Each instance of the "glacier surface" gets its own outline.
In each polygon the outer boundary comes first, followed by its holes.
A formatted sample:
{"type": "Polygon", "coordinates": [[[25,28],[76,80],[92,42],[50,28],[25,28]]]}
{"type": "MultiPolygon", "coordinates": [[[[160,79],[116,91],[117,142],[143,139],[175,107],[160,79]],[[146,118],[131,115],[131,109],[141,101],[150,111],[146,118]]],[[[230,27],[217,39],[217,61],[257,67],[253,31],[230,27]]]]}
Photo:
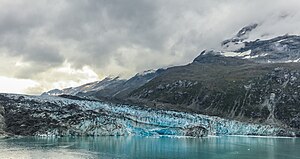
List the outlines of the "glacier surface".
{"type": "MultiPolygon", "coordinates": [[[[82,100],[75,100],[58,97],[32,96],[23,96],[19,95],[5,94],[9,101],[1,102],[8,112],[7,113],[17,116],[19,112],[28,112],[28,117],[24,118],[38,121],[37,124],[28,126],[27,122],[23,122],[16,119],[7,125],[35,128],[32,135],[43,136],[64,136],[73,135],[78,136],[85,135],[92,136],[113,135],[111,136],[128,135],[152,136],[159,135],[190,136],[200,137],[210,135],[248,135],[271,136],[276,136],[286,132],[287,130],[269,125],[254,124],[224,119],[219,117],[181,112],[158,110],[129,105],[119,104],[114,104],[105,102],[82,100]],[[45,123],[39,123],[41,119],[45,123]]],[[[292,137],[294,132],[288,132],[292,137]]]]}

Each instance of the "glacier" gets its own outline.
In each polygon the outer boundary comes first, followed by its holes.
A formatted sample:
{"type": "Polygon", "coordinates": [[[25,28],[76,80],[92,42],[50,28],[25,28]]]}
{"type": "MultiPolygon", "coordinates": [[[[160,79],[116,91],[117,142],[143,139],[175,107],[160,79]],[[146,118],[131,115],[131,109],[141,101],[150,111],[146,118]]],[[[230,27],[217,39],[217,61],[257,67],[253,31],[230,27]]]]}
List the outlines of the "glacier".
{"type": "Polygon", "coordinates": [[[190,113],[171,111],[159,110],[137,106],[122,104],[117,104],[106,102],[87,100],[76,100],[59,97],[43,96],[33,96],[9,94],[0,94],[0,106],[2,105],[5,110],[4,118],[6,118],[6,130],[10,133],[21,135],[50,136],[124,136],[128,135],[151,136],[161,135],[182,136],[203,137],[209,135],[247,135],[270,136],[295,136],[293,131],[271,125],[255,124],[225,119],[219,117],[190,113]]]}

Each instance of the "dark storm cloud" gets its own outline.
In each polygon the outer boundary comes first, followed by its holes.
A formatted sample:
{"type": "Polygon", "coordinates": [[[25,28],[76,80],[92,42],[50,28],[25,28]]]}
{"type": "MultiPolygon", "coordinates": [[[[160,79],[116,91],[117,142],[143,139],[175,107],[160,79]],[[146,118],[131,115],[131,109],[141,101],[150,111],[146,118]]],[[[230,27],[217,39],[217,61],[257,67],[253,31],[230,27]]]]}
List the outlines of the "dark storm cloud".
{"type": "Polygon", "coordinates": [[[20,1],[10,2],[8,1],[7,3],[3,2],[2,6],[0,5],[0,47],[8,51],[4,52],[0,52],[0,54],[7,56],[19,57],[25,63],[30,64],[16,70],[15,76],[19,78],[33,78],[35,74],[41,72],[45,71],[50,68],[60,65],[64,62],[64,58],[59,52],[58,48],[56,48],[47,44],[46,37],[48,35],[39,35],[35,33],[42,31],[47,23],[47,17],[45,13],[45,3],[42,1],[35,3],[34,5],[20,1]]]}
{"type": "Polygon", "coordinates": [[[139,45],[156,50],[160,50],[164,42],[164,38],[168,38],[161,32],[156,31],[158,25],[157,23],[156,8],[155,3],[151,3],[151,1],[135,0],[129,1],[107,1],[103,0],[97,1],[88,0],[86,1],[71,1],[61,13],[51,29],[51,34],[60,39],[72,40],[76,42],[79,50],[82,54],[68,56],[70,61],[79,66],[85,65],[87,63],[92,63],[99,67],[106,65],[109,60],[117,51],[121,47],[132,47],[132,45],[139,45]]]}
{"type": "Polygon", "coordinates": [[[37,63],[51,64],[49,66],[57,64],[61,64],[62,63],[64,58],[59,54],[59,50],[55,48],[47,46],[37,45],[38,46],[31,47],[27,50],[25,51],[31,53],[24,57],[24,60],[29,61],[33,61],[37,63]]]}

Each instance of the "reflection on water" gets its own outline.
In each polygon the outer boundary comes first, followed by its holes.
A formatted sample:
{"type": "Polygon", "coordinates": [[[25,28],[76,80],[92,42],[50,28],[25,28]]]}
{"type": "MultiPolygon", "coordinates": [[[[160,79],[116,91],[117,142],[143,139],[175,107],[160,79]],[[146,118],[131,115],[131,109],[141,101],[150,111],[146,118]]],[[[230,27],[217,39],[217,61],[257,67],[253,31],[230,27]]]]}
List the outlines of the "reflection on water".
{"type": "Polygon", "coordinates": [[[48,159],[57,159],[62,158],[67,159],[71,158],[82,159],[92,159],[99,158],[103,159],[110,158],[164,158],[168,159],[173,158],[183,158],[190,159],[194,158],[229,159],[294,159],[300,159],[300,139],[292,138],[266,138],[244,137],[210,137],[201,139],[189,138],[174,138],[162,137],[158,138],[132,137],[100,137],[94,138],[90,137],[74,138],[35,138],[8,139],[0,139],[0,158],[7,159],[7,158],[18,159],[39,159],[43,158],[48,159]]]}

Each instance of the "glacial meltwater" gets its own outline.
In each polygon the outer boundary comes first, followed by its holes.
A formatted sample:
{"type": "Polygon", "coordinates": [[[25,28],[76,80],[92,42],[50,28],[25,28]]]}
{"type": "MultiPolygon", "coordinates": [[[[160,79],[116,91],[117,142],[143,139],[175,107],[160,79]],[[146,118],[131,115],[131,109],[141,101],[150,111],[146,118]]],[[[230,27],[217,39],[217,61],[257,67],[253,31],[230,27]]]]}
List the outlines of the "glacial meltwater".
{"type": "Polygon", "coordinates": [[[134,158],[141,159],[153,158],[166,159],[178,158],[191,159],[300,159],[300,138],[283,138],[261,137],[250,137],[228,136],[218,137],[196,138],[183,138],[161,137],[111,137],[102,137],[50,138],[24,137],[15,139],[0,139],[0,158],[3,159],[99,159],[124,159],[130,159],[134,158]]]}

